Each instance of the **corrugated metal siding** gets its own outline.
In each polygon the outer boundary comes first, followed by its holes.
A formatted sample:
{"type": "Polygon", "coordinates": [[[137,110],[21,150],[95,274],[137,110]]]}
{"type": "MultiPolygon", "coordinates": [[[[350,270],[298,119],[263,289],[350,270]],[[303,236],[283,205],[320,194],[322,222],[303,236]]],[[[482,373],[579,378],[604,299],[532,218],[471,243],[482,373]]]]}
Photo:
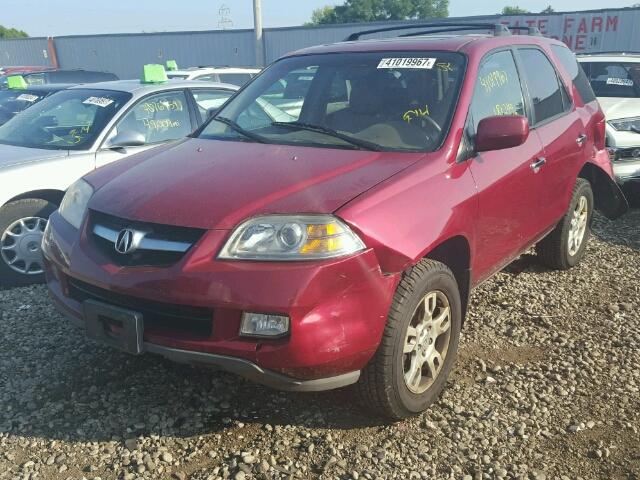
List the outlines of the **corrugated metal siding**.
{"type": "Polygon", "coordinates": [[[47,48],[48,43],[46,38],[27,38],[23,39],[12,39],[0,40],[0,66],[9,66],[13,65],[26,66],[50,66],[51,64],[47,48]]]}
{"type": "Polygon", "coordinates": [[[551,15],[530,15],[503,17],[502,21],[510,25],[531,25],[539,27],[542,33],[564,41],[571,49],[578,53],[609,51],[640,51],[640,10],[635,9],[616,10],[613,9],[589,12],[566,13],[551,15]]]}
{"type": "Polygon", "coordinates": [[[253,32],[248,30],[241,31],[168,33],[59,37],[55,41],[59,62],[62,68],[81,68],[110,71],[122,78],[134,78],[139,76],[143,65],[147,63],[165,63],[166,60],[175,59],[179,66],[216,65],[245,66],[254,64],[253,32]]]}
{"type": "MultiPolygon", "coordinates": [[[[60,68],[83,68],[110,71],[123,78],[137,77],[144,63],[163,63],[169,59],[176,59],[180,66],[215,65],[248,66],[255,64],[253,34],[251,30],[222,31],[186,32],[57,37],[55,41],[60,68]]],[[[536,25],[542,32],[563,40],[576,52],[621,51],[640,51],[640,8],[631,8],[543,15],[537,14],[504,17],[496,16],[481,16],[438,19],[442,21],[502,22],[512,25],[536,25]]],[[[408,24],[416,22],[379,22],[328,26],[264,29],[265,58],[267,62],[271,62],[288,52],[309,46],[340,41],[352,32],[396,24],[408,24]]],[[[46,39],[25,39],[19,40],[0,41],[0,63],[48,65],[48,59],[44,58],[43,51],[47,49],[46,39]]]]}

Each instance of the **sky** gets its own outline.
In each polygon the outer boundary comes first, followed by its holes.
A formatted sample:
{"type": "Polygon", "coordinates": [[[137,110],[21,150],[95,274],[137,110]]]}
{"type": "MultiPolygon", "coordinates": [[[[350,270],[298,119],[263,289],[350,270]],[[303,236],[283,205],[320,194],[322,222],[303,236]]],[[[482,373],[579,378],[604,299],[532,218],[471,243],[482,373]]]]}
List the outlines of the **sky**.
{"type": "MultiPolygon", "coordinates": [[[[116,33],[219,29],[220,17],[219,10],[224,5],[228,6],[228,14],[224,17],[232,21],[232,28],[253,28],[253,0],[88,0],[0,0],[0,24],[26,31],[31,36],[56,36],[80,34],[116,33]]],[[[517,5],[535,13],[550,5],[557,11],[565,11],[580,10],[631,6],[639,0],[609,0],[605,4],[600,0],[520,0],[450,0],[449,15],[456,16],[494,14],[500,12],[505,5],[517,5]]],[[[263,20],[264,27],[279,27],[300,25],[309,20],[313,9],[327,5],[343,4],[341,0],[262,0],[263,20]]]]}

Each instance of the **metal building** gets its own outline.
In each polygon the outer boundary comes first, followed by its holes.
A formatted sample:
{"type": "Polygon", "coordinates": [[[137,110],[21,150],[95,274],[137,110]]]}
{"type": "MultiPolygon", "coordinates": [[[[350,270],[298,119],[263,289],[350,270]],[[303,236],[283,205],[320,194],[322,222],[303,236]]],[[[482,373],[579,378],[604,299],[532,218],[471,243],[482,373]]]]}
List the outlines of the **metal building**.
{"type": "MultiPolygon", "coordinates": [[[[181,67],[209,65],[251,66],[255,63],[253,31],[249,30],[218,30],[207,31],[71,36],[57,37],[53,39],[39,38],[0,40],[0,65],[54,65],[56,57],[60,68],[82,68],[110,71],[123,78],[137,77],[144,63],[163,63],[169,59],[175,59],[181,67]]],[[[447,18],[442,21],[476,21],[535,26],[545,34],[562,40],[576,52],[621,51],[640,51],[640,8],[625,8],[543,14],[527,14],[515,16],[486,16],[447,18]]],[[[351,32],[395,24],[409,24],[413,22],[387,22],[383,23],[369,23],[264,29],[264,58],[268,64],[287,52],[308,46],[341,41],[351,32]]]]}

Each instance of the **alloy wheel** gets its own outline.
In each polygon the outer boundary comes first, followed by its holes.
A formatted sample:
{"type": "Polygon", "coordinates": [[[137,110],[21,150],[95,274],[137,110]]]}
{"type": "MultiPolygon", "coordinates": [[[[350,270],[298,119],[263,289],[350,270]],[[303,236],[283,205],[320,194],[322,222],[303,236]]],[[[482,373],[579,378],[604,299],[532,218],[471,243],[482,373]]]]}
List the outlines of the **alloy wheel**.
{"type": "Polygon", "coordinates": [[[424,392],[432,385],[442,369],[447,354],[450,341],[451,323],[451,310],[449,302],[445,294],[440,291],[431,291],[425,295],[414,311],[406,333],[403,352],[403,364],[404,380],[407,387],[413,394],[420,394],[424,392]]]}
{"type": "Polygon", "coordinates": [[[570,256],[574,256],[578,251],[583,242],[588,221],[588,199],[584,196],[580,196],[572,213],[568,238],[568,251],[570,256]]]}

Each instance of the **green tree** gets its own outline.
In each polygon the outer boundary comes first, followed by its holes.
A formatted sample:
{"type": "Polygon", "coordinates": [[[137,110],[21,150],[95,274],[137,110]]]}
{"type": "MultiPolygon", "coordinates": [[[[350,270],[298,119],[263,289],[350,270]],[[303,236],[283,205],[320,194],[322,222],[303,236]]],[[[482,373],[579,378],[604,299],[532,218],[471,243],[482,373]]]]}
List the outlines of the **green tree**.
{"type": "Polygon", "coordinates": [[[344,4],[334,7],[328,6],[314,10],[312,14],[311,24],[329,24],[397,20],[403,20],[437,18],[448,17],[449,0],[345,0],[344,4]]]}
{"type": "Polygon", "coordinates": [[[505,6],[502,10],[501,14],[504,15],[516,15],[525,13],[529,13],[528,10],[522,8],[517,6],[505,6]]]}
{"type": "Polygon", "coordinates": [[[548,6],[539,13],[554,13],[555,11],[552,7],[552,6],[548,5],[550,6],[548,6]]]}
{"type": "Polygon", "coordinates": [[[0,39],[7,38],[21,38],[28,37],[28,34],[26,32],[12,28],[7,28],[1,25],[0,26],[0,39]]]}

